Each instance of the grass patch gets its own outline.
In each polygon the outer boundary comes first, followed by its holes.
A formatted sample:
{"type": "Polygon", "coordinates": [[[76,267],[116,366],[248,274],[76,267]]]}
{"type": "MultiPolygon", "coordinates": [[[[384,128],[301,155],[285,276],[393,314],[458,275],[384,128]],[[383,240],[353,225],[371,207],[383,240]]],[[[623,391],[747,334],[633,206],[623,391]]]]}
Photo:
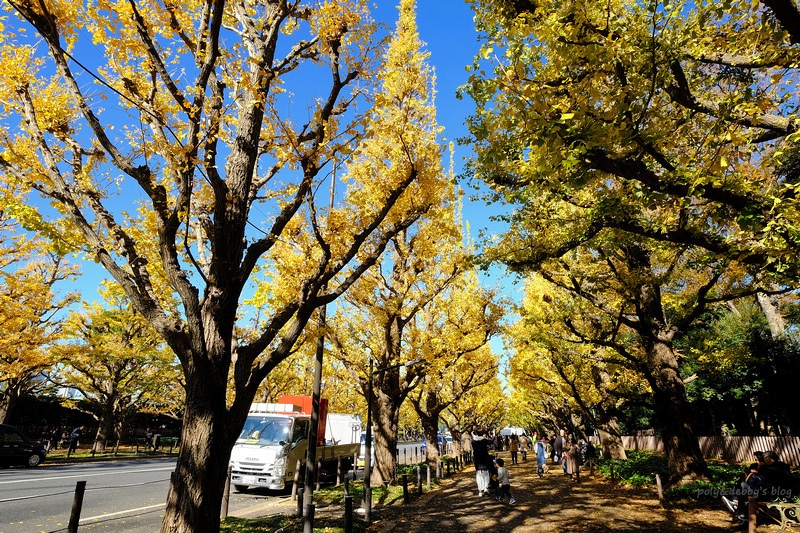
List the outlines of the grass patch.
{"type": "Polygon", "coordinates": [[[665,480],[668,471],[666,458],[661,454],[649,451],[639,450],[626,450],[627,460],[614,459],[610,460],[599,458],[595,460],[598,470],[605,476],[610,478],[613,465],[614,479],[620,484],[632,486],[642,486],[655,483],[655,475],[659,474],[665,480]]]}
{"type": "MultiPolygon", "coordinates": [[[[272,533],[278,531],[285,533],[301,533],[303,529],[303,519],[298,517],[282,515],[275,515],[267,517],[254,519],[247,519],[232,517],[228,517],[221,522],[220,529],[222,533],[272,533]]],[[[344,533],[344,518],[333,518],[315,517],[313,532],[318,533],[344,533]]],[[[354,513],[353,520],[353,530],[360,532],[367,531],[367,523],[354,513]]]]}
{"type": "MultiPolygon", "coordinates": [[[[404,474],[409,476],[409,482],[416,482],[416,478],[417,466],[420,466],[423,483],[426,483],[427,477],[427,462],[422,462],[407,464],[399,464],[397,467],[397,473],[399,477],[404,474]]],[[[431,467],[431,473],[432,483],[434,476],[434,467],[431,467]]]]}
{"type": "MultiPolygon", "coordinates": [[[[374,504],[391,505],[398,503],[402,503],[403,498],[402,487],[398,485],[386,485],[388,486],[372,487],[372,500],[374,504]]],[[[344,485],[341,484],[314,491],[314,500],[317,504],[326,505],[343,505],[345,496],[344,485]]],[[[350,496],[352,496],[354,504],[362,502],[364,497],[364,490],[363,483],[358,483],[350,484],[350,496]]]]}
{"type": "MultiPolygon", "coordinates": [[[[403,486],[399,483],[376,487],[372,487],[372,500],[374,504],[389,505],[398,505],[403,504],[403,486]]],[[[316,503],[327,505],[344,505],[345,490],[344,483],[320,489],[314,492],[314,499],[316,503]]],[[[409,477],[408,490],[410,501],[419,496],[416,484],[416,465],[403,465],[398,467],[399,475],[403,474],[403,467],[413,467],[413,475],[408,471],[409,477]]],[[[354,505],[359,504],[363,501],[364,495],[363,482],[349,483],[349,493],[353,498],[354,505]]],[[[428,492],[426,475],[423,475],[422,489],[423,493],[428,492]]],[[[437,486],[438,482],[432,478],[431,483],[431,490],[437,486]]]]}
{"type": "MultiPolygon", "coordinates": [[[[92,455],[90,450],[78,450],[69,455],[69,460],[80,459],[96,459],[118,457],[164,456],[177,455],[178,449],[175,447],[170,455],[168,448],[156,452],[148,451],[146,452],[141,448],[137,454],[128,447],[126,449],[120,448],[115,455],[112,447],[105,452],[92,455]]],[[[48,453],[45,461],[58,461],[67,459],[67,453],[65,449],[64,451],[52,451],[48,453]]]]}
{"type": "Polygon", "coordinates": [[[737,485],[744,471],[745,464],[729,464],[714,460],[708,460],[708,466],[711,478],[709,482],[701,481],[692,482],[682,486],[671,488],[665,492],[665,498],[671,501],[686,504],[694,502],[701,503],[718,502],[721,491],[728,490],[737,485]]]}
{"type": "MultiPolygon", "coordinates": [[[[613,466],[615,480],[619,483],[624,485],[647,488],[652,488],[656,486],[655,477],[658,473],[664,481],[668,476],[667,458],[661,453],[644,450],[626,450],[628,460],[611,460],[597,459],[596,463],[599,470],[604,476],[609,477],[613,466]]],[[[702,504],[712,501],[716,502],[719,498],[720,491],[731,488],[735,483],[744,470],[744,464],[730,464],[712,459],[708,461],[711,480],[692,482],[680,487],[671,488],[664,493],[665,499],[671,502],[702,504]]]]}
{"type": "MultiPolygon", "coordinates": [[[[303,531],[303,520],[294,516],[274,515],[256,519],[246,519],[231,517],[226,518],[221,524],[221,533],[260,533],[281,531],[283,533],[299,533],[303,531]]],[[[372,488],[372,504],[386,505],[403,505],[403,489],[400,483],[372,488]]],[[[344,505],[345,491],[344,483],[314,491],[313,499],[316,505],[344,505]]],[[[335,518],[316,517],[314,531],[320,533],[344,533],[344,516],[335,518]]],[[[411,500],[419,496],[416,485],[416,465],[398,465],[398,475],[407,474],[414,483],[409,483],[408,492],[411,500]]],[[[354,510],[362,505],[364,495],[363,482],[349,483],[349,495],[352,496],[354,510]]],[[[367,531],[367,526],[362,517],[353,512],[353,530],[358,532],[367,531]]],[[[426,475],[423,475],[423,492],[428,492],[426,475]]],[[[438,486],[438,482],[432,478],[430,491],[438,486]]]]}

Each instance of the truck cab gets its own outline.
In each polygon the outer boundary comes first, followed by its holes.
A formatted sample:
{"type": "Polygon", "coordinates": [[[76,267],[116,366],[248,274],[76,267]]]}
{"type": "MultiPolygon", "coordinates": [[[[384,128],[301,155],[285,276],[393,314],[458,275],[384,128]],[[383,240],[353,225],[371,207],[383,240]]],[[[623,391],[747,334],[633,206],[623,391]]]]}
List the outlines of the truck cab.
{"type": "MultiPolygon", "coordinates": [[[[307,456],[309,431],[311,422],[309,413],[304,412],[303,406],[285,403],[273,404],[253,404],[240,434],[231,453],[231,483],[235,491],[242,491],[253,486],[276,490],[280,490],[293,481],[299,459],[303,469],[307,456]]],[[[325,414],[320,416],[319,438],[316,455],[324,470],[335,471],[341,459],[344,468],[351,466],[353,455],[358,453],[358,435],[361,429],[361,415],[328,414],[325,408],[325,414]]]]}

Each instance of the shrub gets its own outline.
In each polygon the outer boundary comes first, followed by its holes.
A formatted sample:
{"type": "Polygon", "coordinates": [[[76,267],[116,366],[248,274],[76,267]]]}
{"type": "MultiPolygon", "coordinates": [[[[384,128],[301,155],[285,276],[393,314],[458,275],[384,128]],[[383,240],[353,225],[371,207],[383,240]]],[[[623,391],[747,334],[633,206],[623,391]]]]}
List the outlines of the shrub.
{"type": "MultiPolygon", "coordinates": [[[[660,474],[662,479],[666,479],[668,475],[667,458],[662,454],[657,452],[642,450],[627,450],[627,461],[597,459],[598,468],[603,475],[609,478],[612,464],[614,471],[615,479],[622,484],[634,486],[655,486],[655,474],[660,474]]],[[[725,490],[731,488],[741,476],[744,471],[744,464],[729,464],[712,460],[708,464],[710,475],[710,482],[700,481],[689,483],[683,486],[670,488],[664,494],[666,499],[672,501],[688,500],[701,501],[716,501],[725,490]]]]}
{"type": "Polygon", "coordinates": [[[655,483],[655,475],[660,474],[663,480],[667,474],[667,462],[663,454],[644,450],[629,450],[627,454],[628,460],[613,460],[597,459],[597,464],[601,473],[606,477],[610,477],[612,464],[614,472],[615,479],[622,484],[639,486],[655,483]]]}

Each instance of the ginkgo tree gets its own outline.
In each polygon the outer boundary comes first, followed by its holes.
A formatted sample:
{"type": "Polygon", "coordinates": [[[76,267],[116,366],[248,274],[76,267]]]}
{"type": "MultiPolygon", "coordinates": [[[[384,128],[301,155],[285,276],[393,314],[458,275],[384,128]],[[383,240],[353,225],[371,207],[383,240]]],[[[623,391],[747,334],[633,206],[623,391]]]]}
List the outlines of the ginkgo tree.
{"type": "MultiPolygon", "coordinates": [[[[508,330],[509,343],[516,352],[510,364],[510,381],[516,394],[523,398],[537,399],[542,407],[550,407],[552,398],[570,398],[570,404],[598,431],[603,457],[623,460],[626,456],[622,442],[618,417],[627,400],[640,400],[649,390],[640,373],[608,347],[593,343],[589,337],[574,334],[573,329],[585,323],[589,329],[596,328],[600,322],[588,303],[559,288],[535,274],[531,274],[525,281],[525,298],[519,310],[520,320],[508,330]]],[[[557,419],[558,412],[550,412],[548,418],[557,419]]]]}
{"type": "Polygon", "coordinates": [[[613,227],[654,239],[698,246],[759,266],[785,278],[797,279],[797,163],[800,120],[796,117],[799,47],[797,26],[800,13],[795,0],[709,2],[677,1],[660,3],[631,0],[604,3],[568,2],[507,2],[503,0],[474,0],[479,30],[486,36],[482,55],[467,89],[479,106],[471,122],[478,148],[479,175],[495,186],[496,197],[521,202],[535,194],[551,194],[592,208],[585,227],[596,232],[599,227],[613,227]],[[595,191],[594,200],[579,192],[595,191]]]}
{"type": "MultiPolygon", "coordinates": [[[[476,143],[475,172],[492,187],[492,198],[517,204],[508,219],[512,227],[486,255],[521,270],[533,269],[549,257],[560,257],[579,247],[584,263],[605,263],[615,277],[624,270],[638,315],[635,329],[652,370],[663,368],[657,381],[650,380],[670,461],[671,481],[680,482],[705,473],[705,466],[691,430],[682,434],[689,413],[672,343],[674,332],[692,318],[692,299],[682,299],[678,310],[662,279],[664,266],[658,256],[686,252],[694,257],[682,272],[701,276],[727,260],[762,267],[758,274],[771,273],[775,280],[758,279],[740,271],[739,279],[757,281],[767,290],[782,280],[797,283],[797,239],[796,176],[783,164],[796,150],[797,67],[796,5],[792,0],[715,2],[507,2],[500,0],[476,0],[478,26],[486,41],[467,89],[478,105],[470,127],[476,143]]],[[[560,285],[582,291],[579,297],[600,298],[599,290],[579,276],[560,285]]],[[[694,304],[700,304],[714,287],[713,276],[698,284],[694,304]]],[[[565,267],[553,264],[550,280],[565,267]]]]}
{"type": "Polygon", "coordinates": [[[143,316],[134,312],[125,300],[119,286],[111,284],[99,289],[104,300],[74,311],[64,320],[64,337],[52,350],[58,363],[57,371],[50,378],[61,386],[77,393],[75,406],[88,411],[99,423],[92,451],[103,452],[109,439],[121,439],[129,422],[133,415],[157,405],[163,410],[172,411],[170,404],[182,401],[184,394],[181,376],[174,354],[168,349],[143,316]]]}
{"type": "Polygon", "coordinates": [[[457,442],[464,444],[468,441],[469,433],[478,429],[488,429],[498,427],[513,406],[507,400],[507,394],[500,379],[500,375],[495,375],[485,383],[467,390],[460,398],[458,402],[450,403],[441,417],[442,421],[453,436],[453,443],[457,442]]]}
{"type": "Polygon", "coordinates": [[[394,481],[396,477],[396,455],[400,408],[413,390],[420,385],[425,374],[428,337],[425,324],[426,309],[463,274],[464,251],[460,249],[461,235],[455,222],[453,204],[446,205],[431,209],[425,219],[393,239],[389,256],[378,267],[364,275],[337,307],[335,319],[328,326],[332,356],[338,359],[352,382],[356,382],[367,401],[371,402],[375,450],[375,467],[370,481],[377,485],[394,481]],[[370,388],[370,359],[374,373],[370,388]],[[407,365],[415,361],[420,364],[407,365]]]}
{"type": "MultiPolygon", "coordinates": [[[[442,167],[442,156],[435,144],[430,144],[426,170],[439,180],[439,187],[431,197],[431,206],[422,218],[392,237],[386,259],[360,278],[337,306],[335,319],[328,328],[332,355],[340,360],[372,405],[376,465],[371,480],[375,485],[395,480],[399,410],[409,392],[419,384],[423,369],[419,366],[399,366],[420,359],[420,353],[407,341],[418,330],[417,315],[461,273],[464,254],[461,247],[460,215],[457,210],[457,196],[449,174],[442,167]],[[385,370],[375,373],[371,399],[368,393],[369,358],[374,360],[374,369],[385,370]]],[[[435,120],[433,74],[425,61],[427,56],[417,33],[415,1],[403,0],[399,7],[400,15],[395,34],[386,54],[388,67],[379,99],[391,107],[403,93],[413,95],[413,106],[399,108],[404,112],[418,116],[418,123],[428,124],[430,133],[439,133],[435,120]]],[[[387,140],[378,134],[367,144],[370,157],[351,170],[373,176],[381,176],[388,161],[380,155],[387,140]]],[[[374,120],[375,128],[396,128],[397,116],[386,114],[374,120]]]]}
{"type": "Polygon", "coordinates": [[[217,531],[229,454],[261,382],[289,355],[315,309],[338,298],[378,260],[390,240],[413,224],[435,201],[446,180],[438,170],[439,145],[428,93],[420,93],[417,72],[421,57],[403,49],[403,61],[383,60],[383,40],[364,0],[226,2],[222,0],[175,2],[102,1],[94,3],[4,0],[6,15],[0,51],[0,165],[4,178],[36,191],[45,201],[40,212],[52,220],[61,217],[88,257],[100,263],[179,359],[187,388],[180,448],[161,531],[217,531]],[[261,282],[261,319],[256,333],[239,340],[237,323],[250,317],[240,306],[256,281],[261,282]],[[345,166],[332,208],[327,206],[330,169],[345,166]],[[154,285],[155,271],[162,271],[177,307],[154,285]],[[150,227],[156,246],[135,238],[150,227]],[[229,401],[229,376],[234,390],[229,401]]]}
{"type": "MultiPolygon", "coordinates": [[[[498,359],[487,344],[479,348],[457,356],[448,372],[427,373],[424,385],[410,395],[409,400],[419,418],[426,441],[432,443],[437,442],[440,424],[445,424],[452,438],[454,453],[459,454],[462,450],[462,439],[468,431],[462,424],[465,420],[458,420],[445,415],[459,411],[459,404],[463,403],[467,404],[471,403],[470,393],[488,384],[497,379],[498,359]]],[[[434,465],[440,456],[438,446],[426,446],[426,461],[434,465]]],[[[502,396],[498,395],[495,400],[502,403],[502,396]]]]}
{"type": "Polygon", "coordinates": [[[33,392],[45,384],[47,372],[55,362],[49,349],[58,341],[61,331],[60,312],[76,301],[77,294],[59,294],[56,288],[76,276],[76,269],[54,251],[45,239],[36,238],[24,231],[16,220],[3,213],[0,217],[0,423],[7,423],[20,396],[33,392]]]}
{"type": "MultiPolygon", "coordinates": [[[[419,313],[412,343],[420,347],[417,351],[427,360],[422,383],[407,396],[419,417],[427,442],[436,443],[441,417],[451,405],[459,403],[470,391],[487,384],[497,376],[499,364],[498,356],[492,352],[489,341],[501,331],[501,321],[504,315],[503,303],[492,291],[481,288],[475,271],[468,271],[463,274],[419,313]]],[[[426,460],[433,464],[438,460],[439,452],[437,446],[431,445],[426,447],[426,460]]],[[[461,432],[454,427],[455,432],[451,431],[454,442],[460,442],[461,432]]]]}
{"type": "MultiPolygon", "coordinates": [[[[559,378],[571,388],[578,372],[596,371],[597,385],[605,387],[606,374],[616,368],[612,375],[633,384],[639,376],[651,391],[657,426],[663,439],[670,474],[669,483],[681,483],[707,474],[707,468],[698,444],[680,366],[681,361],[674,345],[675,337],[684,332],[707,310],[726,301],[754,293],[759,285],[760,277],[749,275],[741,265],[724,258],[717,258],[696,247],[672,247],[650,241],[640,243],[637,236],[624,236],[615,231],[601,233],[594,239],[560,258],[541,263],[537,272],[547,281],[582,302],[575,311],[559,317],[567,344],[546,347],[559,378]],[[597,359],[601,365],[587,368],[571,361],[574,352],[597,359]],[[634,373],[632,378],[624,378],[626,372],[634,373]],[[581,345],[579,351],[568,345],[581,345]]],[[[571,395],[580,403],[576,388],[571,395]]]]}

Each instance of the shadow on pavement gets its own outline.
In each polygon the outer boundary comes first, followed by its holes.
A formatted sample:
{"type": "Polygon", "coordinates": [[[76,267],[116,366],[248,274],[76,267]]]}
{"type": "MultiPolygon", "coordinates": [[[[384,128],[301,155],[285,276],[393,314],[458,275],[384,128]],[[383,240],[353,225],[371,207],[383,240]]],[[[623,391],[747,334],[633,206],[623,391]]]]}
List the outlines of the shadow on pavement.
{"type": "MultiPolygon", "coordinates": [[[[530,460],[509,467],[511,475],[511,493],[517,499],[514,505],[499,502],[492,496],[478,497],[473,467],[468,467],[435,491],[404,507],[376,508],[376,522],[371,530],[389,533],[477,532],[489,531],[493,533],[520,532],[662,532],[667,533],[688,532],[705,533],[731,531],[730,515],[722,510],[664,510],[654,494],[614,487],[598,474],[592,477],[583,471],[580,484],[563,475],[559,467],[552,467],[542,480],[536,474],[536,462],[530,460]]],[[[509,465],[508,453],[500,453],[509,465]]]]}

